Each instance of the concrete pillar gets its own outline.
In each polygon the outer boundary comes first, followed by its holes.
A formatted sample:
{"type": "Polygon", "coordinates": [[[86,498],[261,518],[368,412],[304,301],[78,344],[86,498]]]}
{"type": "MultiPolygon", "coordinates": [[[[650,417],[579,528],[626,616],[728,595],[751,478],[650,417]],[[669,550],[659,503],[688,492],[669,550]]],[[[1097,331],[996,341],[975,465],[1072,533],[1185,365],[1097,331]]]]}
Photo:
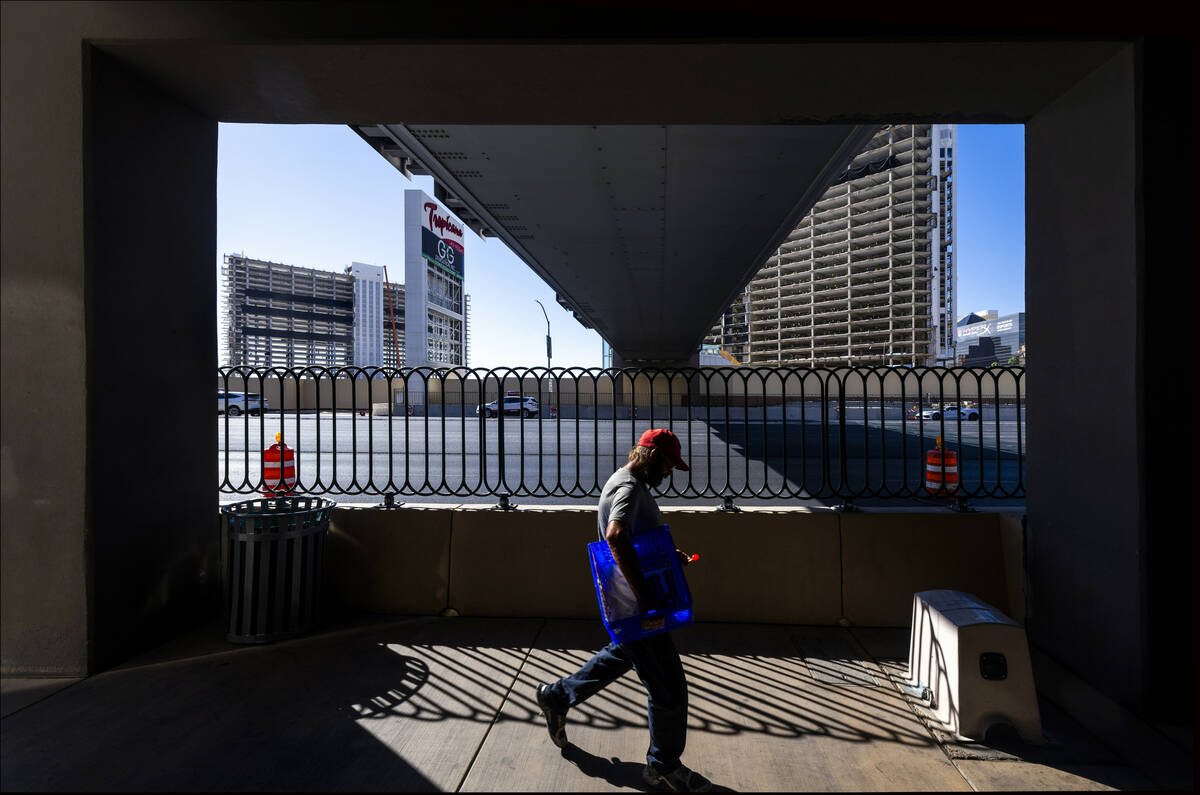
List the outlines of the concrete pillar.
{"type": "Polygon", "coordinates": [[[88,78],[85,123],[85,269],[87,328],[87,489],[91,563],[91,670],[109,667],[220,610],[216,495],[212,488],[211,453],[217,444],[210,392],[192,385],[211,384],[216,370],[214,297],[216,293],[216,124],[154,87],[97,49],[84,50],[88,78]]]}
{"type": "Polygon", "coordinates": [[[1028,365],[1028,383],[1038,385],[1028,413],[1028,487],[1031,595],[1029,627],[1033,642],[1092,681],[1101,682],[1127,704],[1141,700],[1144,661],[1131,651],[1140,647],[1145,626],[1140,579],[1143,532],[1139,399],[1140,305],[1124,297],[1138,296],[1140,261],[1136,223],[1137,175],[1134,52],[1130,46],[1033,117],[1026,126],[1027,334],[1040,351],[1028,365]],[[1088,400],[1088,392],[1102,387],[1112,398],[1101,401],[1088,400]]]}
{"type": "MultiPolygon", "coordinates": [[[[1167,716],[1172,708],[1157,695],[1165,688],[1194,687],[1194,580],[1183,561],[1194,561],[1194,531],[1168,515],[1171,488],[1182,488],[1180,472],[1195,471],[1193,450],[1172,446],[1166,439],[1194,439],[1194,392],[1176,388],[1194,375],[1170,354],[1182,354],[1186,333],[1165,315],[1191,311],[1174,297],[1194,294],[1194,245],[1190,235],[1195,201],[1190,195],[1190,125],[1177,117],[1189,93],[1150,87],[1173,85],[1167,64],[1152,83],[1145,79],[1142,45],[1129,45],[1031,118],[1026,127],[1027,323],[1037,354],[1029,361],[1028,474],[1030,629],[1033,642],[1110,695],[1140,712],[1167,716]]],[[[1194,82],[1189,61],[1177,73],[1194,82]]]]}
{"type": "Polygon", "coordinates": [[[112,4],[3,4],[3,136],[3,278],[2,480],[1,667],[5,674],[79,675],[104,669],[219,610],[216,509],[212,464],[216,439],[211,407],[215,367],[215,201],[216,125],[86,44],[88,39],[129,38],[169,29],[182,9],[112,4]],[[129,428],[156,429],[144,443],[129,428]]]}
{"type": "Polygon", "coordinates": [[[1176,723],[1194,719],[1194,713],[1184,705],[1195,704],[1196,670],[1196,535],[1193,523],[1179,518],[1179,506],[1194,491],[1197,478],[1195,447],[1190,441],[1197,439],[1196,411],[1196,376],[1194,362],[1196,327],[1194,311],[1174,311],[1180,296],[1196,296],[1196,244],[1194,226],[1197,211],[1194,179],[1181,176],[1196,174],[1195,146],[1170,147],[1161,145],[1196,129],[1196,103],[1185,98],[1196,95],[1196,44],[1194,39],[1150,39],[1139,43],[1135,53],[1140,74],[1140,142],[1144,268],[1142,274],[1144,348],[1143,352],[1144,500],[1147,522],[1144,584],[1147,602],[1148,671],[1147,712],[1159,719],[1176,723]]]}
{"type": "Polygon", "coordinates": [[[48,30],[46,9],[7,3],[0,6],[0,78],[3,84],[3,111],[0,254],[3,265],[0,320],[2,445],[0,462],[0,672],[79,676],[87,671],[88,618],[87,539],[85,520],[86,391],[79,386],[86,363],[86,318],[83,261],[84,251],[79,41],[72,48],[48,30]]]}

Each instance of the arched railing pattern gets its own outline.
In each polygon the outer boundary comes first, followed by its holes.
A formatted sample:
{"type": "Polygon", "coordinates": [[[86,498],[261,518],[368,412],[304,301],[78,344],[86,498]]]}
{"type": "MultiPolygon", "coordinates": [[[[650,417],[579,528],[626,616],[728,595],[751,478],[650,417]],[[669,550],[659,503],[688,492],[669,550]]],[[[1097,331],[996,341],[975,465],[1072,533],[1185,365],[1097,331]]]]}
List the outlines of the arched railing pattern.
{"type": "Polygon", "coordinates": [[[279,436],[295,453],[299,492],[313,494],[569,497],[595,497],[646,428],[669,427],[679,436],[690,472],[676,472],[658,488],[664,496],[706,498],[908,498],[926,496],[925,453],[938,442],[958,454],[959,498],[1017,498],[1025,496],[1025,372],[1021,367],[965,368],[865,367],[840,368],[756,367],[686,368],[469,368],[220,367],[218,381],[219,492],[256,493],[263,489],[262,452],[279,436]],[[244,393],[258,394],[265,404],[240,401],[244,393]]]}

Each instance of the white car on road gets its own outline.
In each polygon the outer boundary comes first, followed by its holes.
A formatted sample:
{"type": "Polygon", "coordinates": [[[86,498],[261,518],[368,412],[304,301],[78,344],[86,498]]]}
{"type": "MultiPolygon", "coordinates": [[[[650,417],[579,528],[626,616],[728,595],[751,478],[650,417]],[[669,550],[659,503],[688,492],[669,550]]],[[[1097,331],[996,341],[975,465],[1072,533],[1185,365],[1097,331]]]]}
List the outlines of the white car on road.
{"type": "Polygon", "coordinates": [[[269,408],[259,394],[251,393],[217,390],[217,411],[219,415],[227,412],[231,416],[239,416],[244,413],[255,415],[260,414],[264,409],[269,408]]]}
{"type": "MultiPolygon", "coordinates": [[[[532,397],[505,396],[503,400],[503,411],[505,415],[522,415],[529,418],[538,416],[540,409],[538,401],[532,397]]],[[[492,401],[477,408],[477,414],[482,414],[487,417],[496,417],[498,412],[498,401],[492,401]]]]}
{"type": "Polygon", "coordinates": [[[933,408],[927,409],[921,412],[921,418],[926,420],[951,419],[955,419],[962,418],[968,420],[976,420],[980,417],[977,409],[968,407],[964,408],[960,408],[957,404],[948,404],[940,408],[933,408]]]}

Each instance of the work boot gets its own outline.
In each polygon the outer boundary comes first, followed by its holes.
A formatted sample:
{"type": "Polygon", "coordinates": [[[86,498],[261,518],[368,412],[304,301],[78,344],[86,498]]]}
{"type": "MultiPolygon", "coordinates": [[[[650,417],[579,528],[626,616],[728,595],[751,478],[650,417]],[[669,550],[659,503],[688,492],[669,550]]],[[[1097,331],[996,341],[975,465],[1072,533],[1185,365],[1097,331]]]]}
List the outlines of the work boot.
{"type": "Polygon", "coordinates": [[[536,690],[536,701],[544,716],[549,734],[552,741],[557,747],[562,748],[566,746],[568,742],[565,730],[566,717],[567,709],[561,709],[554,705],[549,693],[549,686],[545,684],[539,684],[536,690]]]}
{"type": "Polygon", "coordinates": [[[654,770],[649,766],[644,767],[642,773],[643,781],[649,786],[658,790],[676,792],[706,792],[712,790],[712,783],[708,779],[680,764],[680,766],[669,773],[664,774],[654,770]]]}

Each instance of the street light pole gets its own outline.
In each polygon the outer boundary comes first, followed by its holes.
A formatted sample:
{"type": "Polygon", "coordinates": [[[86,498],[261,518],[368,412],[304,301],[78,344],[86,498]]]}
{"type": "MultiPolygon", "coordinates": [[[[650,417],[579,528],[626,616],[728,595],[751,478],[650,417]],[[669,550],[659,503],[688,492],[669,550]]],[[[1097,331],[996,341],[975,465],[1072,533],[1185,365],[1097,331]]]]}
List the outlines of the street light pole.
{"type": "Polygon", "coordinates": [[[547,329],[546,342],[547,363],[548,375],[548,392],[552,393],[553,382],[549,372],[551,367],[552,347],[550,329],[550,323],[544,306],[540,300],[534,299],[541,309],[546,320],[547,329]]]}

